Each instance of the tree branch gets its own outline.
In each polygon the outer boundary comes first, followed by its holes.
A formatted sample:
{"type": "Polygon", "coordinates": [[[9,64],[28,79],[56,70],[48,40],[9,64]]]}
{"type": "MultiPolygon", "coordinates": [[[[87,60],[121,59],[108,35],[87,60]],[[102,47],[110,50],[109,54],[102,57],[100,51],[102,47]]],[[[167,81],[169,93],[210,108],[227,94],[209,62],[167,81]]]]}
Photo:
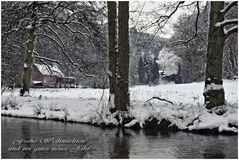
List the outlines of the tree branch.
{"type": "Polygon", "coordinates": [[[215,25],[217,27],[221,27],[222,26],[223,27],[227,25],[236,24],[238,24],[238,19],[227,19],[221,22],[217,22],[215,25]]]}
{"type": "Polygon", "coordinates": [[[68,24],[63,24],[68,30],[69,28],[69,31],[73,34],[79,33],[80,34],[87,38],[89,37],[85,34],[87,33],[83,33],[77,30],[78,31],[73,30],[68,24]]]}
{"type": "Polygon", "coordinates": [[[63,41],[57,32],[49,26],[46,27],[51,30],[54,34],[55,36],[56,34],[56,36],[61,43],[63,47],[69,50],[69,51],[73,51],[72,50],[65,46],[63,41]]]}
{"type": "Polygon", "coordinates": [[[226,38],[230,36],[232,34],[236,32],[238,32],[238,26],[236,26],[238,25],[234,26],[229,29],[228,30],[224,29],[224,33],[226,36],[226,38]]]}
{"type": "Polygon", "coordinates": [[[180,5],[184,3],[184,1],[180,1],[177,5],[175,9],[174,9],[172,13],[171,11],[171,14],[158,17],[160,18],[151,24],[154,24],[159,23],[166,21],[165,23],[167,23],[167,22],[178,9],[180,5]],[[160,21],[163,17],[163,20],[160,22],[160,21]]]}
{"type": "MultiPolygon", "coordinates": [[[[42,59],[40,59],[41,63],[45,65],[46,65],[46,66],[51,73],[53,73],[53,71],[52,71],[50,66],[42,59]]],[[[38,56],[39,56],[38,52],[34,50],[33,49],[33,53],[37,55],[38,56]]],[[[32,57],[34,58],[34,54],[32,57]]]]}
{"type": "Polygon", "coordinates": [[[198,32],[198,21],[200,13],[199,2],[198,0],[196,4],[197,8],[197,14],[195,24],[195,32],[194,36],[184,42],[184,43],[188,43],[189,42],[197,36],[198,32]]]}
{"type": "Polygon", "coordinates": [[[90,40],[90,37],[92,37],[92,35],[88,35],[85,33],[83,33],[77,30],[73,30],[68,24],[63,24],[63,27],[64,25],[67,29],[71,30],[70,31],[73,35],[78,33],[82,35],[88,39],[88,40],[92,46],[94,50],[95,52],[96,50],[94,43],[90,40]]]}
{"type": "Polygon", "coordinates": [[[198,22],[200,13],[199,2],[198,0],[196,4],[197,10],[197,14],[195,24],[195,33],[192,37],[187,40],[179,40],[175,42],[172,43],[175,44],[173,43],[178,43],[182,42],[184,44],[189,42],[195,38],[197,36],[198,32],[198,22]]]}
{"type": "Polygon", "coordinates": [[[56,60],[46,57],[33,55],[33,56],[31,57],[36,58],[49,61],[52,62],[60,64],[61,63],[57,60],[56,60]]]}
{"type": "Polygon", "coordinates": [[[73,61],[69,55],[65,50],[63,46],[61,46],[59,42],[52,37],[46,34],[36,34],[36,36],[43,36],[50,39],[56,43],[59,48],[60,48],[62,52],[67,58],[73,66],[77,67],[81,73],[82,73],[86,76],[88,77],[92,77],[96,78],[98,76],[88,74],[75,62],[73,61]]]}
{"type": "Polygon", "coordinates": [[[236,1],[234,1],[230,3],[229,2],[228,6],[226,6],[223,10],[219,11],[224,15],[235,5],[237,5],[238,2],[236,1]]]}
{"type": "Polygon", "coordinates": [[[157,97],[153,97],[151,98],[150,99],[145,102],[147,102],[153,99],[158,99],[158,100],[167,102],[171,104],[172,104],[174,103],[168,100],[157,97]]]}

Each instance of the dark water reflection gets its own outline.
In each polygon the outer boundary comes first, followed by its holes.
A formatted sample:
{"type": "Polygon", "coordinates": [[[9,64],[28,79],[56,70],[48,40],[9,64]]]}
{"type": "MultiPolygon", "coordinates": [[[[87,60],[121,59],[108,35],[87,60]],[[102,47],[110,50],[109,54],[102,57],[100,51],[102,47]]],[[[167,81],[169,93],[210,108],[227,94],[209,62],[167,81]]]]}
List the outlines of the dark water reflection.
{"type": "MultiPolygon", "coordinates": [[[[29,140],[31,139],[30,131],[30,129],[29,125],[28,125],[24,123],[22,123],[22,137],[20,138],[24,139],[29,140]]],[[[31,150],[24,150],[22,151],[24,154],[23,158],[31,158],[32,152],[31,150]]],[[[24,143],[22,146],[26,148],[30,148],[32,146],[28,143],[24,143]]],[[[4,139],[3,140],[4,142],[4,139]]]]}
{"type": "Polygon", "coordinates": [[[182,132],[170,133],[164,133],[156,131],[135,131],[127,129],[123,130],[119,129],[104,129],[87,125],[79,124],[65,124],[60,122],[15,118],[3,117],[1,118],[2,124],[2,158],[238,158],[238,146],[237,142],[238,136],[209,136],[182,132]],[[68,150],[64,151],[34,151],[30,150],[20,151],[8,151],[9,147],[16,146],[20,146],[12,143],[15,140],[23,139],[27,140],[36,139],[49,139],[51,138],[68,140],[73,138],[87,141],[83,144],[80,143],[80,147],[88,147],[89,150],[69,151],[70,148],[77,148],[79,144],[75,144],[29,143],[21,144],[21,147],[30,148],[48,147],[49,148],[67,148],[68,150]]]}

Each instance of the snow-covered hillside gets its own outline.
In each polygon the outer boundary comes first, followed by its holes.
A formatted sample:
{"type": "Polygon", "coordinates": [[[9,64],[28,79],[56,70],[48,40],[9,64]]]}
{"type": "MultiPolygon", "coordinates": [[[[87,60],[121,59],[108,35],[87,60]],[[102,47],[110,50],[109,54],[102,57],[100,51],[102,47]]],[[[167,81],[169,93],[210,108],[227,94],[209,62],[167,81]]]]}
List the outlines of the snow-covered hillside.
{"type": "MultiPolygon", "coordinates": [[[[131,100],[130,113],[136,119],[124,126],[129,127],[138,122],[143,129],[145,121],[154,118],[158,119],[159,121],[164,119],[169,121],[180,129],[186,129],[191,130],[216,128],[220,131],[224,130],[229,131],[237,132],[238,118],[237,108],[238,104],[238,81],[234,81],[224,80],[225,96],[228,104],[219,108],[227,111],[222,115],[217,115],[215,110],[208,112],[203,105],[204,101],[203,94],[204,82],[185,84],[170,84],[154,86],[135,86],[130,89],[130,96],[131,100]],[[173,104],[156,99],[148,100],[153,97],[159,97],[167,100],[173,102],[173,104]]],[[[79,122],[99,124],[103,123],[108,124],[118,124],[117,120],[112,117],[112,115],[107,115],[107,107],[109,93],[108,90],[85,88],[75,88],[71,89],[31,89],[31,97],[19,97],[19,89],[5,92],[2,96],[2,115],[8,115],[26,117],[50,119],[55,119],[79,122]]]]}

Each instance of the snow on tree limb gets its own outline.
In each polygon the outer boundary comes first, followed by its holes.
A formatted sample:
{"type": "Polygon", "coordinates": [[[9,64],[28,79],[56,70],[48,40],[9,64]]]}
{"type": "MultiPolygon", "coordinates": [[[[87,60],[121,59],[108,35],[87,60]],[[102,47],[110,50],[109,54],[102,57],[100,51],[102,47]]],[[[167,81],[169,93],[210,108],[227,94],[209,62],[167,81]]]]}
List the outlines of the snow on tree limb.
{"type": "Polygon", "coordinates": [[[235,4],[236,6],[238,2],[236,1],[232,1],[234,2],[229,3],[224,9],[220,11],[221,13],[226,14],[235,4]]]}
{"type": "MultiPolygon", "coordinates": [[[[43,58],[39,58],[42,64],[46,65],[46,66],[49,70],[52,74],[54,72],[52,71],[50,66],[45,62],[43,58]]],[[[33,49],[33,53],[38,57],[40,57],[38,52],[34,50],[33,49]]],[[[35,58],[34,55],[31,57],[35,58]]]]}
{"type": "Polygon", "coordinates": [[[91,34],[89,34],[89,35],[78,30],[73,30],[70,26],[69,24],[63,24],[63,26],[65,26],[73,35],[80,34],[87,38],[90,43],[92,46],[95,52],[96,50],[94,43],[89,39],[92,38],[93,38],[91,34]]]}
{"type": "Polygon", "coordinates": [[[19,31],[19,30],[22,26],[23,28],[22,23],[27,20],[31,21],[31,19],[29,18],[24,18],[20,20],[17,26],[18,27],[15,27],[6,32],[3,32],[2,36],[4,37],[11,33],[15,31],[15,32],[18,31],[19,31]]]}
{"type": "Polygon", "coordinates": [[[53,32],[55,36],[56,34],[56,36],[64,48],[68,49],[68,50],[72,51],[72,50],[68,48],[68,47],[64,45],[64,43],[62,39],[56,31],[49,26],[46,27],[52,31],[52,34],[53,32]]]}
{"type": "Polygon", "coordinates": [[[214,25],[217,27],[219,27],[232,24],[238,24],[238,19],[227,19],[221,22],[218,22],[214,25]]]}
{"type": "Polygon", "coordinates": [[[92,33],[88,27],[82,23],[78,21],[72,21],[68,24],[73,23],[80,25],[87,30],[87,31],[91,37],[93,37],[91,33],[92,33]]]}
{"type": "Polygon", "coordinates": [[[86,73],[77,63],[73,61],[69,55],[65,50],[64,48],[57,40],[50,36],[46,34],[38,34],[40,33],[36,34],[36,36],[43,36],[50,39],[51,40],[56,43],[59,48],[60,48],[62,52],[67,58],[73,66],[77,67],[81,73],[82,73],[86,76],[88,77],[92,77],[96,78],[97,76],[89,74],[86,73]]]}
{"type": "Polygon", "coordinates": [[[76,30],[76,31],[71,28],[68,24],[64,24],[64,26],[68,29],[69,29],[70,32],[74,34],[78,33],[82,35],[87,38],[88,38],[87,34],[82,32],[78,30],[76,30]]]}
{"type": "Polygon", "coordinates": [[[228,30],[224,29],[224,34],[228,36],[227,37],[233,33],[238,31],[238,26],[236,26],[238,25],[234,26],[229,29],[228,30]]]}
{"type": "MultiPolygon", "coordinates": [[[[226,36],[227,37],[228,37],[233,33],[238,31],[238,18],[234,19],[227,19],[221,22],[218,22],[214,25],[217,27],[225,27],[227,25],[231,25],[235,24],[236,25],[228,29],[224,28],[224,33],[226,36]]],[[[238,2],[236,1],[232,1],[234,2],[229,3],[225,8],[220,11],[224,16],[233,6],[234,6],[238,4],[238,2]]]]}
{"type": "Polygon", "coordinates": [[[41,59],[53,62],[60,64],[61,63],[57,60],[46,57],[34,55],[31,57],[41,59]]]}

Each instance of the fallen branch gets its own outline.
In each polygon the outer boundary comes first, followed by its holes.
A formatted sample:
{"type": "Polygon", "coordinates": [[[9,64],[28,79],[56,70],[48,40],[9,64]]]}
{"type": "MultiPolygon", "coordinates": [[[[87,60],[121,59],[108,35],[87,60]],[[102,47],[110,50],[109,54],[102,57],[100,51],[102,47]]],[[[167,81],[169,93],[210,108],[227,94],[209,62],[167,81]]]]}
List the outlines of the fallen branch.
{"type": "Polygon", "coordinates": [[[147,102],[153,99],[156,99],[167,102],[171,104],[172,104],[174,103],[168,100],[157,97],[154,97],[150,98],[150,99],[145,102],[147,102]]]}

